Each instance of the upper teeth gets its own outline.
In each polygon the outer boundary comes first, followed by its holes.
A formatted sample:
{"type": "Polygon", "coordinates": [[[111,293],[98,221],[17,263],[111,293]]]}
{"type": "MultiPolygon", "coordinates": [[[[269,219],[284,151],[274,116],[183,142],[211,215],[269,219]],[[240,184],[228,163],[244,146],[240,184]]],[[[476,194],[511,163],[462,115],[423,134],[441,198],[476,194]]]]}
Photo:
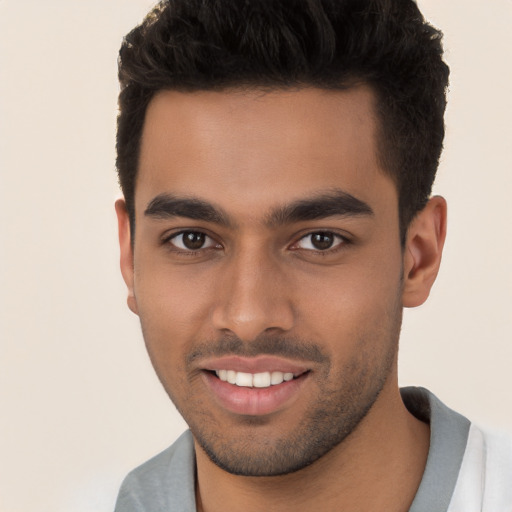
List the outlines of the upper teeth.
{"type": "Polygon", "coordinates": [[[256,373],[256,374],[242,372],[238,372],[231,370],[216,370],[215,373],[221,380],[238,386],[247,387],[253,387],[264,388],[273,385],[281,384],[284,381],[289,381],[294,378],[294,374],[281,372],[280,371],[256,373]]]}

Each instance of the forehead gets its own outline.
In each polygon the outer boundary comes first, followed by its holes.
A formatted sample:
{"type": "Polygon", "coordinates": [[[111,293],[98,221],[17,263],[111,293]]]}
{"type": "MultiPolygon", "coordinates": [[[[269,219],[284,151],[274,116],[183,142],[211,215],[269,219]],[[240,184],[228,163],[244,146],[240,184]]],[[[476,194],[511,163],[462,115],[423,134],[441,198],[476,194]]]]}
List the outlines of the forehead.
{"type": "Polygon", "coordinates": [[[235,209],[258,212],[287,201],[297,200],[306,195],[331,189],[341,189],[365,201],[376,200],[384,187],[386,194],[396,195],[394,185],[380,167],[377,152],[374,94],[369,87],[361,86],[344,91],[327,91],[314,88],[265,92],[254,90],[203,91],[190,93],[165,90],[157,94],[148,107],[143,133],[136,190],[137,209],[144,208],[157,194],[170,193],[174,195],[198,197],[221,205],[224,200],[235,209]]]}

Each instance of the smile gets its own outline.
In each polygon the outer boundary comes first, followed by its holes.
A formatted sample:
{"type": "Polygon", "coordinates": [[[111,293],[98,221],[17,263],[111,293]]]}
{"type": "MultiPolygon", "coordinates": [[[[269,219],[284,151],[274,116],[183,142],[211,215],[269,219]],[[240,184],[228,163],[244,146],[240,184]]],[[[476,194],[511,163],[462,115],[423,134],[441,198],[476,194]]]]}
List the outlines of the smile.
{"type": "Polygon", "coordinates": [[[299,374],[295,375],[291,372],[271,371],[253,373],[240,372],[232,370],[220,369],[222,370],[215,370],[215,373],[220,380],[224,382],[241,387],[258,388],[266,388],[277,385],[290,381],[299,376],[299,374]]]}
{"type": "Polygon", "coordinates": [[[254,358],[225,357],[203,362],[202,375],[203,381],[213,401],[224,411],[244,416],[256,416],[272,414],[288,408],[302,395],[302,391],[310,377],[311,369],[301,364],[270,356],[261,356],[254,358]]]}

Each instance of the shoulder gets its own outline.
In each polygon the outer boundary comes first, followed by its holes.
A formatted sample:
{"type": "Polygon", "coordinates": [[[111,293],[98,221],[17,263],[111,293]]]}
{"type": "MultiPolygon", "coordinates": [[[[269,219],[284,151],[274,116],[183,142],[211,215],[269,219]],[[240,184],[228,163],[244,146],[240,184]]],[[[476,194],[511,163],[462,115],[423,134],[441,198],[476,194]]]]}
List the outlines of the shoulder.
{"type": "Polygon", "coordinates": [[[410,511],[485,512],[512,512],[512,437],[508,434],[501,433],[480,427],[446,406],[428,390],[421,388],[406,388],[401,390],[403,400],[410,412],[420,419],[430,423],[431,431],[430,449],[423,478],[410,511]]]}
{"type": "Polygon", "coordinates": [[[466,511],[469,504],[479,504],[478,510],[484,512],[496,512],[512,510],[512,435],[483,428],[471,423],[466,449],[449,511],[457,512],[463,506],[466,511]]]}
{"type": "Polygon", "coordinates": [[[133,470],[126,477],[121,485],[116,504],[115,512],[177,512],[183,510],[192,510],[191,506],[195,506],[194,488],[195,459],[193,442],[191,433],[187,431],[170,447],[133,470]]]}

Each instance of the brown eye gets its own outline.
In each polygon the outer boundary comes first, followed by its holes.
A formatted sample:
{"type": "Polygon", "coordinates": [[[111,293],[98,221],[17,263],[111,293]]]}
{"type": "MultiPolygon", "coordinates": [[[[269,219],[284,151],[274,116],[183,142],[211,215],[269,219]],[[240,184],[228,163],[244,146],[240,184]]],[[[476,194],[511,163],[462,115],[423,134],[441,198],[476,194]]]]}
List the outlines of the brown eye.
{"type": "Polygon", "coordinates": [[[195,251],[208,248],[215,247],[216,245],[213,239],[200,231],[183,231],[175,235],[170,239],[170,243],[177,248],[186,251],[195,251]]]}
{"type": "Polygon", "coordinates": [[[206,236],[202,233],[196,232],[186,232],[182,234],[183,238],[183,243],[186,248],[193,250],[197,250],[201,248],[204,244],[206,236]]]}
{"type": "Polygon", "coordinates": [[[334,242],[335,238],[332,233],[315,233],[311,235],[311,243],[316,249],[321,250],[325,250],[331,248],[334,242]]]}
{"type": "Polygon", "coordinates": [[[306,250],[325,251],[344,243],[345,241],[342,237],[334,233],[326,231],[319,232],[313,232],[301,238],[297,244],[297,248],[306,250]]]}

